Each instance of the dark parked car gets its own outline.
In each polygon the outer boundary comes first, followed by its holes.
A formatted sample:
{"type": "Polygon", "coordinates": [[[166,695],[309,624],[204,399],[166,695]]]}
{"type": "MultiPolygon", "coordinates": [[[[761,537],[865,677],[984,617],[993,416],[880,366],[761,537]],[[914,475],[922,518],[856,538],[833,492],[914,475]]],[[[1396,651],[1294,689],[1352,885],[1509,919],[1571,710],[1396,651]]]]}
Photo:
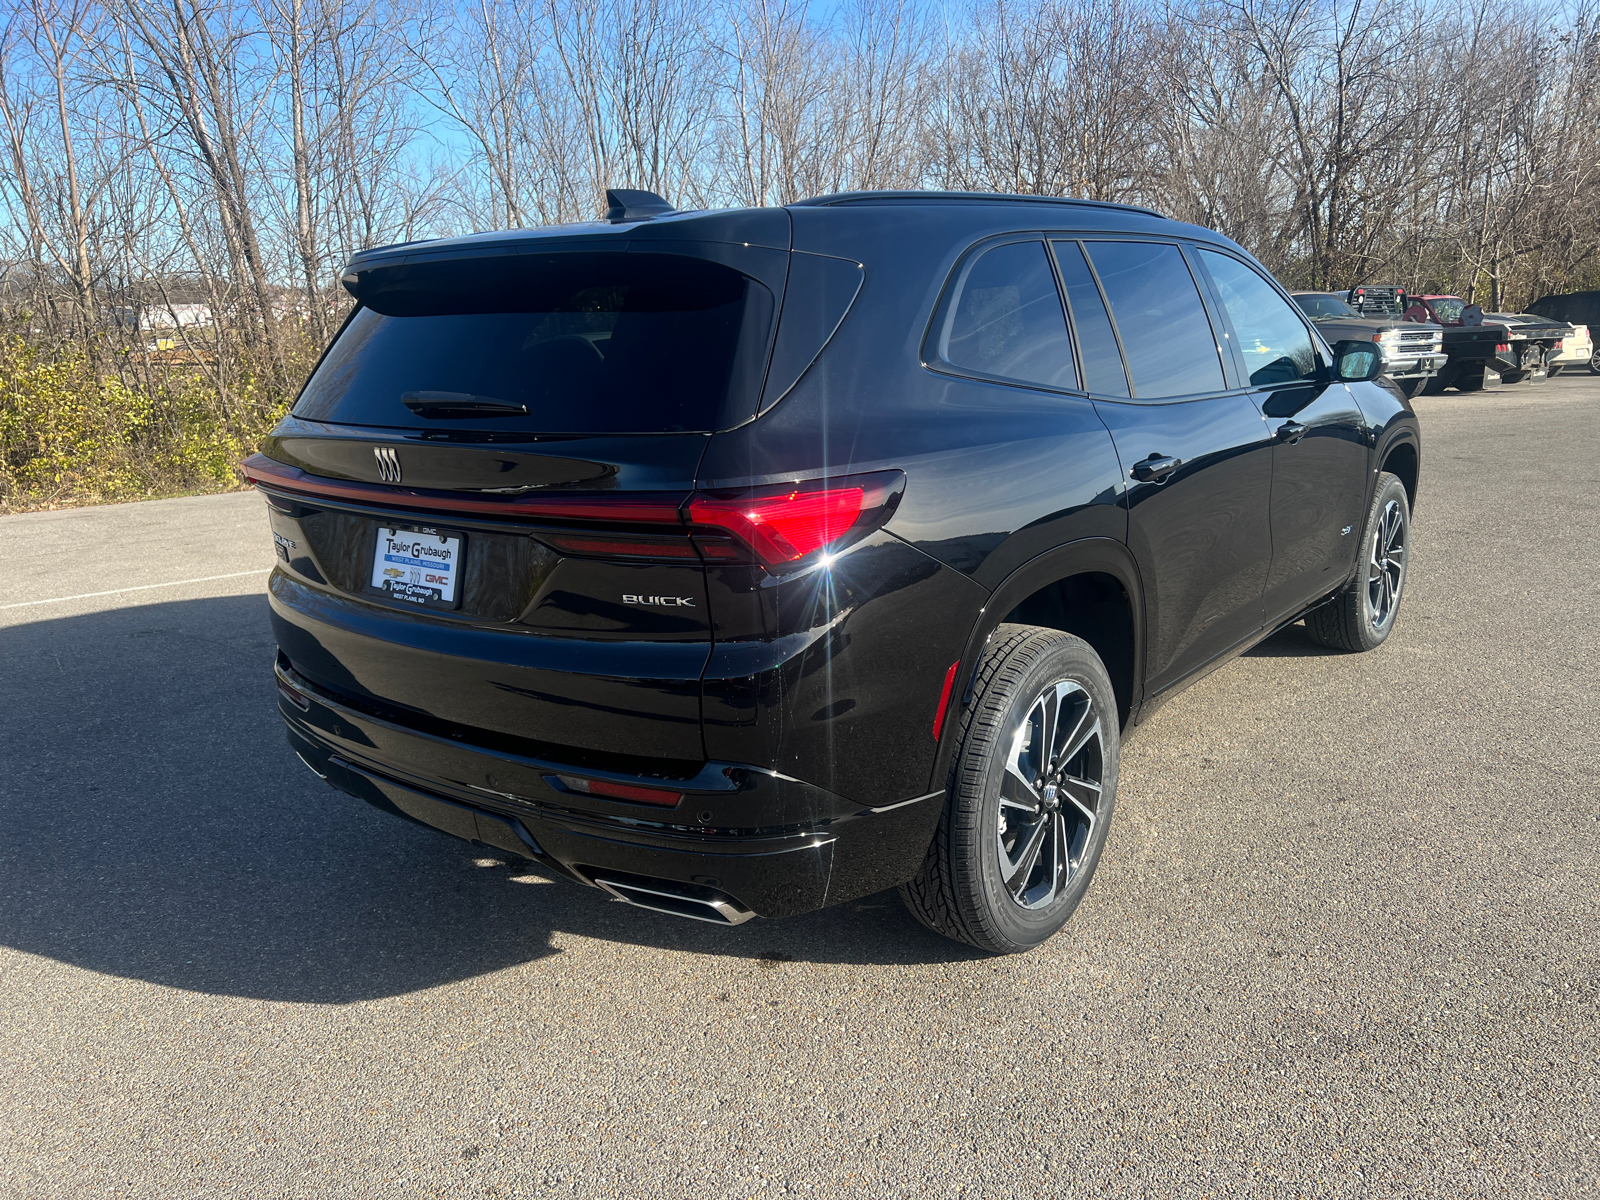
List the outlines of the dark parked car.
{"type": "MultiPolygon", "coordinates": [[[[1600,291],[1585,291],[1572,293],[1547,295],[1528,305],[1528,312],[1544,318],[1567,323],[1573,326],[1585,326],[1590,345],[1587,367],[1591,374],[1600,374],[1600,324],[1600,291]]],[[[1582,360],[1574,360],[1571,365],[1582,365],[1582,360]]],[[[1563,348],[1570,353],[1570,343],[1563,348]]]]}
{"type": "Polygon", "coordinates": [[[1086,202],[921,193],[842,194],[771,209],[676,214],[649,194],[618,193],[608,223],[493,234],[362,252],[344,278],[359,304],[248,473],[266,495],[279,561],[269,586],[281,707],[293,746],[317,775],[382,809],[517,856],[646,908],[725,923],[805,912],[898,885],[912,912],[932,928],[993,952],[1026,950],[1060,929],[1087,887],[1108,836],[1123,732],[1184,685],[1296,618],[1328,646],[1364,651],[1389,637],[1401,599],[1421,452],[1416,417],[1378,377],[1383,364],[1371,341],[1329,349],[1282,289],[1233,242],[1142,209],[1086,202]]]}
{"type": "Polygon", "coordinates": [[[1295,292],[1292,297],[1329,342],[1348,340],[1370,341],[1378,345],[1385,360],[1385,373],[1410,397],[1416,397],[1446,363],[1442,327],[1435,324],[1409,321],[1400,315],[1368,315],[1358,312],[1339,296],[1320,292],[1295,292]]]}

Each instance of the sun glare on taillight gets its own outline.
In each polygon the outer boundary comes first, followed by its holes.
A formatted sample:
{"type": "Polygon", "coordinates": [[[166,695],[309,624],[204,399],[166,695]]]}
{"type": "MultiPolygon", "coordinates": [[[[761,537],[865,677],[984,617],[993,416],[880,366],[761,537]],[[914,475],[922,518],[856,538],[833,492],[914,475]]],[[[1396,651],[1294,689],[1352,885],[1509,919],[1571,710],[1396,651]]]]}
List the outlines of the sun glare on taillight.
{"type": "Polygon", "coordinates": [[[860,515],[865,491],[858,486],[740,500],[694,499],[689,506],[691,522],[722,526],[744,539],[764,562],[775,564],[797,560],[821,548],[848,532],[860,515]]]}
{"type": "Polygon", "coordinates": [[[871,476],[832,480],[737,496],[698,495],[688,504],[688,518],[692,526],[717,528],[732,535],[747,546],[765,566],[776,567],[797,563],[835,544],[860,526],[874,527],[889,515],[904,483],[900,472],[888,472],[871,476]]]}

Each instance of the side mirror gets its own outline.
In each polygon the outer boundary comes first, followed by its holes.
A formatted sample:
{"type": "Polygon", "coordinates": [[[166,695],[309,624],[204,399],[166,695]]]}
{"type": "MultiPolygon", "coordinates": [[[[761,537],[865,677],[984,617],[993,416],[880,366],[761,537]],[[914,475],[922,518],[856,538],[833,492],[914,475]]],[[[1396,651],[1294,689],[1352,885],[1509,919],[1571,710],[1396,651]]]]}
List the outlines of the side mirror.
{"type": "Polygon", "coordinates": [[[1346,383],[1369,381],[1383,375],[1386,364],[1382,353],[1378,346],[1370,342],[1348,340],[1336,343],[1333,348],[1335,356],[1333,372],[1336,379],[1346,383]]]}

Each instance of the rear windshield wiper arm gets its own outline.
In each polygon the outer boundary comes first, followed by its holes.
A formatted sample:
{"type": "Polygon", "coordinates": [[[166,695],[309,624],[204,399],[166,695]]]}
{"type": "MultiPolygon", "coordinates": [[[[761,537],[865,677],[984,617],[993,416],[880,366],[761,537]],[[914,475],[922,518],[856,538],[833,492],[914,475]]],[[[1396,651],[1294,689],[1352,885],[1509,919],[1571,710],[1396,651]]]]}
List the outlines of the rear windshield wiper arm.
{"type": "Polygon", "coordinates": [[[528,407],[495,398],[464,393],[440,391],[412,391],[402,394],[402,403],[410,410],[425,418],[441,417],[487,417],[526,414],[528,407]]]}

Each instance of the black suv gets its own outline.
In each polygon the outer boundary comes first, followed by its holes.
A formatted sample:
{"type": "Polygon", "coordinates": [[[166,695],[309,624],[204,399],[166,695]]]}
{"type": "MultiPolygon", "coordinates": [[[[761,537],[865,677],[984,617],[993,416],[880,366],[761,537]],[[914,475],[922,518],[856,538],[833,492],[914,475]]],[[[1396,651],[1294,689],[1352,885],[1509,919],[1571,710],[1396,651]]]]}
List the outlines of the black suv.
{"type": "Polygon", "coordinates": [[[1181,686],[1299,617],[1322,643],[1365,651],[1388,637],[1401,595],[1421,452],[1417,424],[1370,341],[1329,348],[1271,276],[1225,237],[1135,207],[1035,198],[922,193],[845,194],[770,209],[679,213],[645,193],[614,193],[609,221],[396,246],[358,254],[343,280],[359,304],[247,473],[267,496],[279,563],[269,583],[281,708],[294,748],[320,777],[382,809],[514,855],[643,907],[723,923],[800,913],[895,886],[929,927],[992,952],[1025,950],[1059,930],[1089,885],[1112,817],[1121,733],[1181,686]]]}

